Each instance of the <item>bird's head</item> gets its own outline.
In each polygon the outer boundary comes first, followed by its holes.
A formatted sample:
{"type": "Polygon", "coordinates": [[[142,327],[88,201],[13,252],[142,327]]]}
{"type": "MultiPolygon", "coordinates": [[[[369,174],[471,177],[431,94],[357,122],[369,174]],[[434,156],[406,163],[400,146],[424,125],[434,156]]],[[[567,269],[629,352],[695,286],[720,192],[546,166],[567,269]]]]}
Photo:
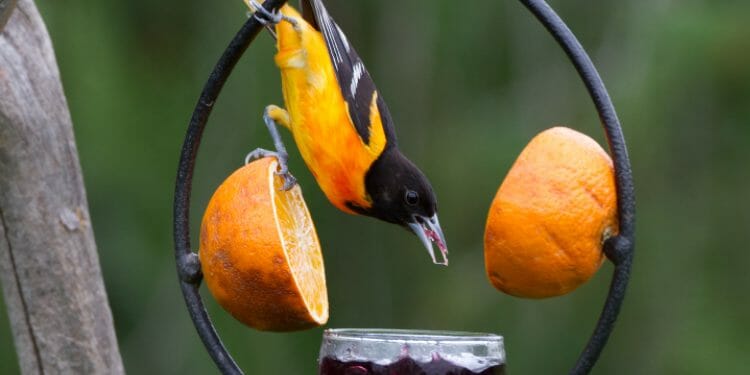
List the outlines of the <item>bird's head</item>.
{"type": "Polygon", "coordinates": [[[397,224],[413,232],[423,243],[435,264],[447,265],[448,261],[445,240],[437,215],[437,201],[429,181],[423,173],[394,146],[386,149],[373,164],[367,174],[365,180],[366,189],[372,201],[371,207],[361,213],[392,223],[397,224]],[[432,244],[436,244],[441,253],[443,260],[437,261],[432,244]]]}

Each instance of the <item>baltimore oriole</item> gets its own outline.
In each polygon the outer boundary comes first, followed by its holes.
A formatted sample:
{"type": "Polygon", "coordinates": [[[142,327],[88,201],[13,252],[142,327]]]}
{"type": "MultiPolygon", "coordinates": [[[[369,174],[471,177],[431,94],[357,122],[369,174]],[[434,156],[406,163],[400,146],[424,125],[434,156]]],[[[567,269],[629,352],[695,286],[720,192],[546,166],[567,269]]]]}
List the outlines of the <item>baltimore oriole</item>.
{"type": "Polygon", "coordinates": [[[436,198],[430,183],[423,173],[399,151],[392,118],[384,101],[362,61],[342,31],[330,16],[321,0],[301,0],[301,13],[288,5],[283,6],[278,13],[267,12],[256,0],[245,0],[257,19],[265,24],[276,38],[277,53],[274,60],[280,70],[286,110],[273,105],[266,107],[264,118],[275,144],[276,153],[259,149],[248,155],[248,160],[271,154],[279,158],[280,172],[286,180],[284,188],[291,188],[296,182],[289,172],[286,164],[288,157],[276,125],[280,124],[290,130],[306,164],[330,202],[342,211],[370,216],[411,229],[424,244],[434,263],[448,265],[447,250],[443,233],[438,220],[436,198]],[[432,242],[437,244],[443,259],[442,263],[436,260],[432,242]]]}

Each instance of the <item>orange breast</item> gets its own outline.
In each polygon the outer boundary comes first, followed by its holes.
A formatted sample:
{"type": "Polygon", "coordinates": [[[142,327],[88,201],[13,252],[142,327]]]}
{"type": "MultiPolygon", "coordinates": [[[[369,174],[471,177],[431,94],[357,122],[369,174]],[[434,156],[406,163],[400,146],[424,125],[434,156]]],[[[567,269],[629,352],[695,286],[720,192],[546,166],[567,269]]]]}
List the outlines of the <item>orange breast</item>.
{"type": "Polygon", "coordinates": [[[364,179],[369,168],[385,148],[386,140],[376,103],[376,94],[372,99],[369,143],[365,143],[359,136],[348,113],[347,105],[341,93],[323,36],[311,26],[290,6],[284,6],[282,13],[299,21],[299,29],[295,30],[288,22],[282,22],[276,27],[278,52],[274,60],[281,71],[283,90],[286,108],[290,115],[292,133],[303,158],[323,191],[331,202],[342,211],[353,213],[345,204],[349,202],[365,208],[370,207],[371,202],[365,190],[364,179]]]}

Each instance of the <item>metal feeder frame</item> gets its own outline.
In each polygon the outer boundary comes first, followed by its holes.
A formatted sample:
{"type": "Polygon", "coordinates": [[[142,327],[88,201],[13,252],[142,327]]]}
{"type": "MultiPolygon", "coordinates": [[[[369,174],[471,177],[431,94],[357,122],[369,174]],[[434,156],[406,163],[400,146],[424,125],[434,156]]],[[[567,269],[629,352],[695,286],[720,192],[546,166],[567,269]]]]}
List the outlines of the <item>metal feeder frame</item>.
{"type": "MultiPolygon", "coordinates": [[[[519,0],[540,21],[563,49],[577,70],[593,101],[603,126],[614,163],[616,184],[619,221],[619,234],[604,243],[604,253],[614,265],[614,272],[607,298],[593,333],[569,374],[588,374],[596,363],[613,329],[623,301],[629,280],[634,253],[635,197],[630,164],[626,145],[618,118],[607,91],[594,65],[578,40],[562,20],[544,0],[519,0]]],[[[195,327],[209,354],[223,374],[244,374],[226,349],[210,319],[199,293],[202,277],[198,256],[190,249],[189,210],[194,166],[202,135],[214,105],[224,85],[238,61],[264,26],[254,17],[250,17],[234,37],[216,64],[203,89],[190,121],[182,149],[177,174],[174,202],[174,230],[175,256],[180,284],[186,304],[195,327]]],[[[276,10],[285,4],[287,0],[268,0],[262,5],[269,11],[276,10]]]]}

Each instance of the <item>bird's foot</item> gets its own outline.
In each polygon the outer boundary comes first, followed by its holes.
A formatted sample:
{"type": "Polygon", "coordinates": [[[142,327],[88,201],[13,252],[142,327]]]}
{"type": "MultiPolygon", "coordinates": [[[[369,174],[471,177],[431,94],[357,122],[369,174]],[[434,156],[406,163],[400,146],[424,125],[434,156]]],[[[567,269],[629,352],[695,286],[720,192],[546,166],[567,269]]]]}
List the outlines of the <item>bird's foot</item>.
{"type": "Polygon", "coordinates": [[[248,3],[254,11],[253,13],[253,17],[264,26],[275,25],[279,23],[283,20],[288,22],[297,28],[297,21],[290,17],[284,16],[281,12],[277,10],[273,11],[269,11],[262,6],[258,1],[254,0],[248,0],[248,3]]]}
{"type": "Polygon", "coordinates": [[[284,179],[284,184],[280,190],[286,191],[290,190],[296,185],[297,181],[296,179],[289,171],[287,161],[288,163],[288,154],[279,152],[277,158],[279,164],[279,168],[276,174],[280,176],[284,179]]]}
{"type": "Polygon", "coordinates": [[[258,148],[247,154],[244,161],[246,165],[256,160],[261,159],[267,157],[273,157],[278,160],[280,157],[279,153],[261,148],[258,148]]]}
{"type": "Polygon", "coordinates": [[[245,164],[249,164],[253,161],[267,157],[272,157],[276,158],[279,165],[279,167],[275,174],[281,176],[284,180],[284,184],[281,189],[283,191],[288,191],[296,185],[297,181],[295,177],[289,172],[288,163],[288,154],[284,152],[277,152],[268,150],[261,148],[257,148],[248,154],[245,158],[245,164]]]}
{"type": "Polygon", "coordinates": [[[269,11],[264,8],[258,1],[254,0],[249,0],[249,4],[253,9],[253,17],[259,22],[264,25],[274,25],[280,23],[282,19],[282,14],[277,11],[269,11]]]}

